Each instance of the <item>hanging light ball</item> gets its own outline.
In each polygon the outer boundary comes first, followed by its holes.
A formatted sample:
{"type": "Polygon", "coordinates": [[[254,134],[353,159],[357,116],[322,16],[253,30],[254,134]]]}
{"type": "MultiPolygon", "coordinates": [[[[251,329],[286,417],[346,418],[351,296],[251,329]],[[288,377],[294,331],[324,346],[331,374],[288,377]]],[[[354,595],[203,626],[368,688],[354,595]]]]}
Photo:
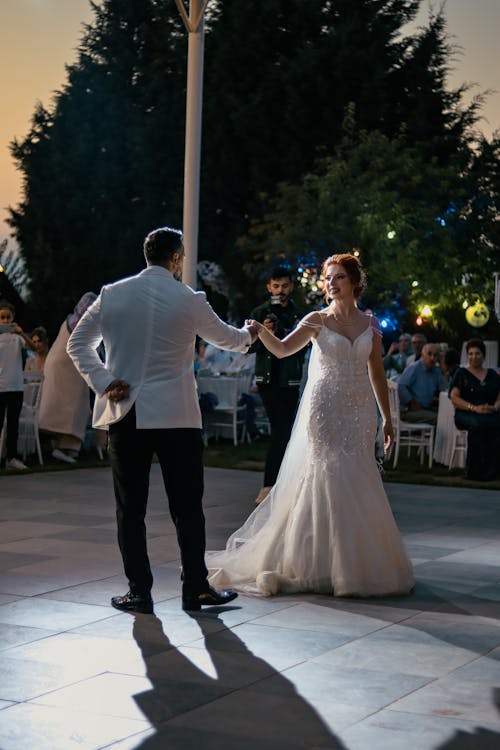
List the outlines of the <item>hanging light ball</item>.
{"type": "Polygon", "coordinates": [[[473,327],[478,328],[484,326],[488,322],[490,315],[488,309],[484,303],[478,301],[473,305],[466,308],[465,315],[467,323],[473,327]]]}

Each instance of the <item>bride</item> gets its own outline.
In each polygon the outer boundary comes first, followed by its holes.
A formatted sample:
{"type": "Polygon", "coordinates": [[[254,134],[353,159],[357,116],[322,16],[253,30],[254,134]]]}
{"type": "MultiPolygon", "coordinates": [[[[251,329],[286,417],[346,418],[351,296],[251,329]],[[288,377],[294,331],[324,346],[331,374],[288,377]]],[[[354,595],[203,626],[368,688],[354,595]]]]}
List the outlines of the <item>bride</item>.
{"type": "Polygon", "coordinates": [[[242,592],[265,595],[310,591],[345,596],[377,596],[409,593],[414,584],[412,570],[390,508],[375,459],[375,442],[377,422],[375,396],[382,416],[386,451],[393,438],[386,381],[382,360],[381,333],[377,321],[359,310],[355,302],[365,287],[364,271],[355,255],[341,254],[328,257],[323,266],[325,293],[331,301],[326,309],[308,314],[293,332],[281,341],[261,324],[258,334],[264,345],[278,358],[294,354],[312,340],[308,378],[291,437],[275,486],[264,501],[229,539],[225,550],[206,553],[211,586],[232,586],[242,592]]]}

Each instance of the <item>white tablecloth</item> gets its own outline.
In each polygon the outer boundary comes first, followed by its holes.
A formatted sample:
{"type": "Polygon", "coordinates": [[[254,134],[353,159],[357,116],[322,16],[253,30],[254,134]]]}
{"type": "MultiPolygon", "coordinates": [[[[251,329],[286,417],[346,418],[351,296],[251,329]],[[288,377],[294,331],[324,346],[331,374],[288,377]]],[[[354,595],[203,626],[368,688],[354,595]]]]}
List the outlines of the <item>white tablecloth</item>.
{"type": "MultiPolygon", "coordinates": [[[[446,392],[441,392],[439,398],[439,405],[433,456],[435,462],[449,466],[451,458],[453,436],[456,429],[454,422],[454,407],[446,392]]],[[[465,458],[462,451],[455,457],[454,466],[462,467],[465,466],[465,458]]]]}
{"type": "Polygon", "coordinates": [[[238,381],[237,391],[239,396],[249,391],[250,386],[251,374],[245,371],[243,371],[232,376],[220,376],[199,375],[197,379],[198,393],[200,394],[210,392],[217,396],[220,405],[227,404],[229,395],[233,388],[235,381],[238,381]]]}

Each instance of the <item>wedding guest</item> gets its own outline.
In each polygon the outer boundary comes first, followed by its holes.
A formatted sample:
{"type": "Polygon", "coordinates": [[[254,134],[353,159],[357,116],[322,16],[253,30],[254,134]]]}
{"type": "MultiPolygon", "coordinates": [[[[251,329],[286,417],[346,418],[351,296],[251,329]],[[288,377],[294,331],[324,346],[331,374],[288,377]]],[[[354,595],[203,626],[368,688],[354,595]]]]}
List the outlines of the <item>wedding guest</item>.
{"type": "Polygon", "coordinates": [[[50,435],[52,443],[52,457],[58,461],[69,463],[75,463],[78,457],[90,417],[90,395],[89,388],[66,352],[66,346],[71,333],[84,313],[96,298],[96,294],[88,291],[80,299],[73,310],[62,323],[59,332],[46,357],[44,369],[44,378],[39,415],[39,428],[50,435]]]}
{"type": "Polygon", "coordinates": [[[446,389],[446,382],[437,365],[439,358],[439,347],[435,344],[424,344],[420,359],[407,367],[397,381],[400,401],[404,420],[410,422],[436,424],[440,392],[446,389]]]}
{"type": "Polygon", "coordinates": [[[33,356],[29,356],[26,361],[24,369],[27,372],[42,374],[43,372],[46,358],[49,350],[48,337],[47,333],[44,327],[38,326],[31,332],[31,338],[34,348],[34,352],[33,356]]]}
{"type": "Polygon", "coordinates": [[[411,336],[407,333],[402,333],[399,337],[398,341],[393,341],[390,346],[386,354],[383,358],[384,369],[388,379],[395,378],[402,373],[405,368],[408,358],[411,352],[410,346],[411,344],[411,336]]]}
{"type": "Polygon", "coordinates": [[[486,351],[484,342],[478,338],[472,338],[466,344],[468,366],[458,368],[451,383],[450,397],[455,409],[455,423],[458,429],[468,431],[466,466],[466,477],[471,480],[486,481],[494,480],[500,470],[500,376],[493,369],[483,367],[486,351]]]}
{"type": "Polygon", "coordinates": [[[440,368],[446,382],[449,386],[457,369],[460,367],[460,355],[458,351],[452,348],[451,348],[440,354],[440,368]]]}
{"type": "Polygon", "coordinates": [[[424,345],[427,343],[427,337],[422,333],[416,332],[411,337],[411,351],[408,356],[406,362],[406,367],[412,364],[420,359],[424,345]]]}
{"type": "Polygon", "coordinates": [[[23,402],[24,385],[23,380],[23,348],[27,347],[33,350],[33,344],[30,338],[15,321],[15,308],[7,299],[0,299],[0,433],[4,425],[5,414],[6,418],[6,468],[21,471],[26,470],[27,466],[20,460],[17,451],[19,428],[19,420],[23,402]]]}
{"type": "MultiPolygon", "coordinates": [[[[275,483],[290,436],[298,405],[305,351],[299,351],[285,360],[281,360],[267,350],[261,341],[257,341],[250,351],[256,352],[256,384],[270,424],[270,444],[266,458],[263,485],[255,500],[257,504],[263,501],[275,483]]],[[[294,329],[303,315],[291,297],[293,290],[293,281],[290,269],[283,267],[275,267],[269,274],[266,288],[269,296],[266,302],[251,311],[250,317],[262,324],[281,340],[294,329]]]]}

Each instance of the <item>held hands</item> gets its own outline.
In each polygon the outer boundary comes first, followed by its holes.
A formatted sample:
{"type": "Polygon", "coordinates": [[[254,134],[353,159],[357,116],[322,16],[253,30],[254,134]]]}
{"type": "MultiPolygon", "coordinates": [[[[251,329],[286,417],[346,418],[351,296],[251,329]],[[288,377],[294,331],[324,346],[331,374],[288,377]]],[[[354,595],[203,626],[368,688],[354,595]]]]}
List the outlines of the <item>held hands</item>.
{"type": "Polygon", "coordinates": [[[125,380],[115,379],[109,384],[104,393],[109,400],[113,402],[118,402],[125,399],[129,397],[129,390],[130,386],[125,380]]]}
{"type": "Polygon", "coordinates": [[[254,343],[263,327],[258,321],[251,319],[246,319],[245,322],[245,326],[250,333],[252,338],[252,343],[254,343]]]}
{"type": "Polygon", "coordinates": [[[496,409],[493,405],[485,404],[481,404],[483,405],[478,405],[474,406],[474,411],[479,414],[491,414],[495,413],[496,409]]]}

